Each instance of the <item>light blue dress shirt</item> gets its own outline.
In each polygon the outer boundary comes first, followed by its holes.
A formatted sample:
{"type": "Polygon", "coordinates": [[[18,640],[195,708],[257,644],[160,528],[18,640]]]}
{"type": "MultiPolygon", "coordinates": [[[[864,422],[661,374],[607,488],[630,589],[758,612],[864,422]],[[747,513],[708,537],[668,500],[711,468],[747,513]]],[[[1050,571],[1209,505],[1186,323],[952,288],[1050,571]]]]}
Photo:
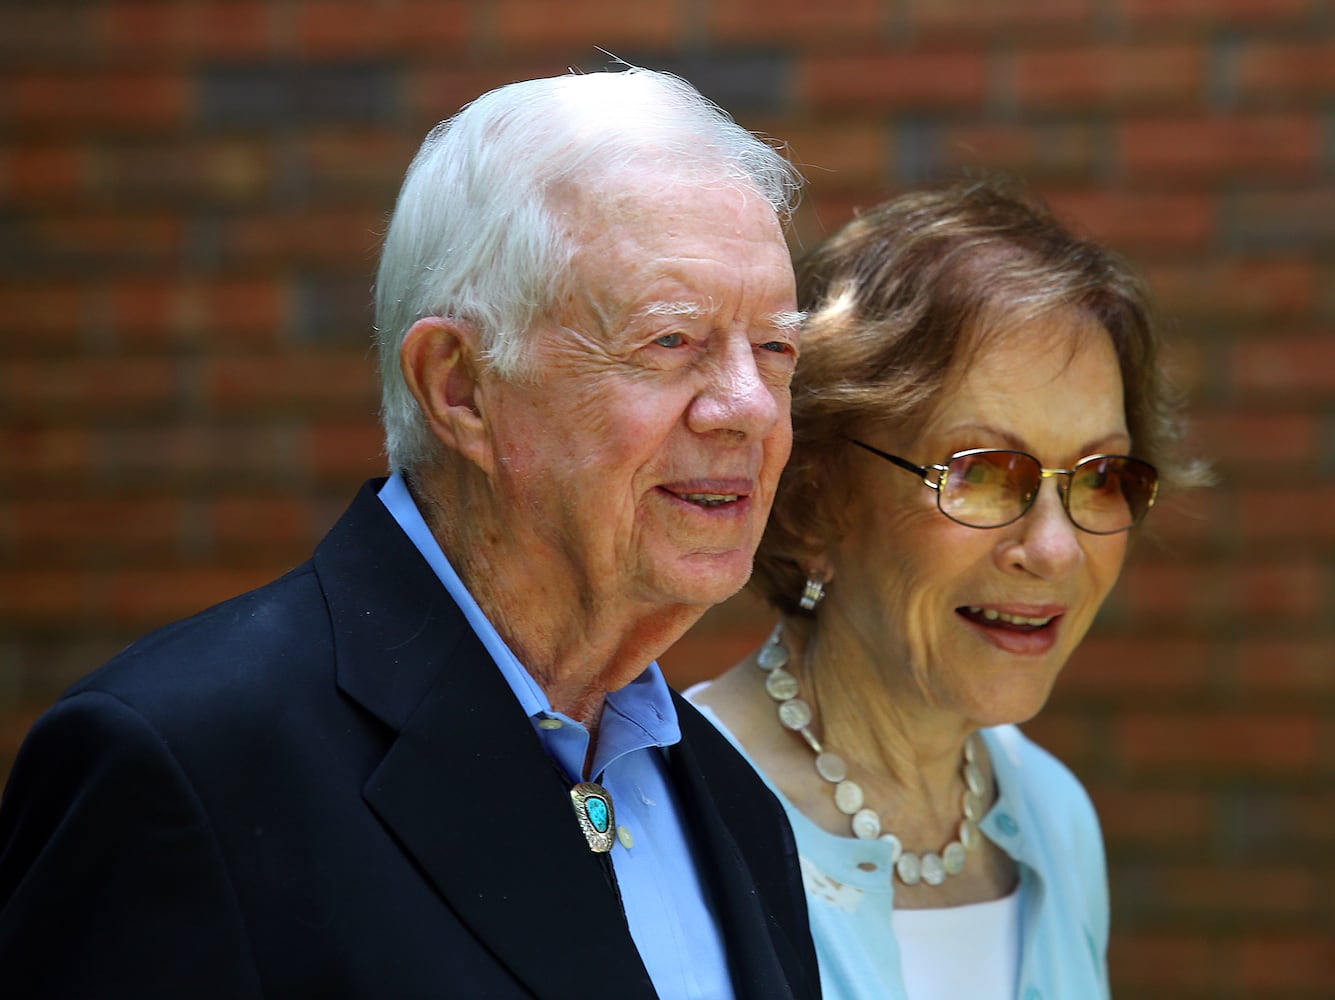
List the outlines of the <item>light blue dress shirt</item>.
{"type": "MultiPolygon", "coordinates": [[[[733,995],[721,933],[700,881],[661,750],[682,739],[669,690],[656,663],[651,663],[632,683],[606,696],[591,774],[611,795],[619,838],[611,856],[630,932],[657,992],[664,998],[730,1000],[733,995]]],[[[506,680],[548,754],[559,764],[572,785],[581,780],[590,737],[584,725],[552,709],[547,696],[499,635],[464,586],[423,519],[401,475],[395,473],[383,486],[378,496],[442,582],[506,680]]],[[[562,899],[549,899],[552,921],[566,919],[562,899]]],[[[570,822],[577,822],[572,808],[570,822]]]]}
{"type": "MultiPolygon", "coordinates": [[[[1096,814],[1084,788],[1065,766],[1010,725],[979,731],[989,753],[999,796],[979,825],[980,830],[1016,862],[1020,877],[1020,956],[1016,1000],[1108,1000],[1109,990],[1105,958],[1109,931],[1109,904],[1103,845],[1096,814]]],[[[805,816],[760,772],[782,803],[796,838],[825,1000],[908,1000],[893,923],[894,882],[890,869],[890,847],[881,841],[833,835],[805,816]]],[[[700,709],[745,755],[744,750],[711,709],[700,709]]],[[[959,962],[977,959],[968,941],[959,941],[959,962]]]]}

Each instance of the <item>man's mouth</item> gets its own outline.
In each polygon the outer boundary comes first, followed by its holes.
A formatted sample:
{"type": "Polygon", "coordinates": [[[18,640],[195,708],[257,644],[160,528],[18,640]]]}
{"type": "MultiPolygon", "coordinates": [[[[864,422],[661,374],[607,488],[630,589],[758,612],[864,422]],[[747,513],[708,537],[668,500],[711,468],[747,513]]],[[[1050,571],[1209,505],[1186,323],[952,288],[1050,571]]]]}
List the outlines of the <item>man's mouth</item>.
{"type": "Polygon", "coordinates": [[[1020,631],[1033,631],[1047,626],[1058,616],[1052,615],[1037,617],[1010,614],[993,609],[986,609],[976,606],[958,608],[956,612],[982,626],[997,627],[1020,631]]]}

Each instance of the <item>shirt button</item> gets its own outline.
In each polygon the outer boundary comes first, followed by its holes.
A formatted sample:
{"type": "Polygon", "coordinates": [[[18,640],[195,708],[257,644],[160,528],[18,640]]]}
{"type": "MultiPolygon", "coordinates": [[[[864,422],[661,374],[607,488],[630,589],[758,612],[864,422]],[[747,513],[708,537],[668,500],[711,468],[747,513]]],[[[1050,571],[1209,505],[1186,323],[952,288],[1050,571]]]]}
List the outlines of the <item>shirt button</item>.
{"type": "Polygon", "coordinates": [[[628,828],[624,825],[618,825],[617,830],[617,837],[622,846],[627,849],[633,848],[634,839],[628,828]]]}
{"type": "MultiPolygon", "coordinates": [[[[1009,836],[1013,836],[1019,832],[1018,825],[1012,817],[1006,813],[999,813],[996,819],[997,825],[1003,833],[1009,836]]],[[[1042,1000],[1036,993],[1033,1000],[1042,1000]]],[[[1032,1000],[1026,994],[1025,1000],[1032,1000]]]]}
{"type": "Polygon", "coordinates": [[[542,718],[537,723],[538,728],[550,731],[558,730],[564,727],[561,720],[553,718],[542,718]]]}

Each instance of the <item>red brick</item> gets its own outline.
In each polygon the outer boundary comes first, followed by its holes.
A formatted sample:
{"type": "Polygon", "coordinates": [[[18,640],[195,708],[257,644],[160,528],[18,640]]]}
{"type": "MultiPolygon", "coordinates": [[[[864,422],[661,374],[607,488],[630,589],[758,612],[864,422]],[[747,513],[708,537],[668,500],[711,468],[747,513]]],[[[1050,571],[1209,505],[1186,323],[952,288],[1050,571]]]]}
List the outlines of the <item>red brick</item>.
{"type": "Polygon", "coordinates": [[[88,57],[95,46],[95,9],[93,5],[64,3],[56,4],[17,3],[5,5],[4,30],[0,34],[0,64],[8,68],[39,63],[44,65],[77,64],[88,57]]]}
{"type": "Polygon", "coordinates": [[[1144,119],[1125,122],[1116,128],[1118,158],[1128,175],[1137,179],[1156,178],[1199,181],[1240,177],[1254,184],[1261,179],[1315,175],[1321,152],[1321,123],[1316,114],[1275,114],[1240,117],[1144,119]]]}
{"type": "Polygon", "coordinates": [[[321,481],[334,480],[354,484],[366,479],[386,474],[386,462],[383,452],[383,431],[373,415],[359,422],[314,422],[306,434],[305,459],[312,474],[321,481]]]}
{"type": "Polygon", "coordinates": [[[1234,259],[1213,257],[1199,262],[1168,264],[1146,261],[1143,268],[1165,314],[1180,322],[1185,319],[1217,319],[1233,324],[1309,315],[1316,300],[1318,279],[1316,264],[1309,258],[1234,259]]]}
{"type": "Polygon", "coordinates": [[[68,74],[35,73],[19,75],[9,83],[8,116],[23,125],[59,125],[69,127],[112,127],[129,131],[163,128],[182,124],[190,103],[187,82],[183,72],[112,72],[98,73],[82,71],[68,74]]]}
{"type": "Polygon", "coordinates": [[[933,37],[952,38],[978,36],[991,36],[999,32],[1022,32],[1026,39],[1040,35],[1046,30],[1066,35],[1070,29],[1090,24],[1095,14],[1094,0],[1030,0],[1024,3],[1016,3],[1011,0],[909,0],[906,16],[908,25],[915,34],[921,33],[933,37]]]}
{"type": "Polygon", "coordinates": [[[1313,11],[1313,0],[1117,0],[1116,8],[1125,19],[1131,22],[1161,25],[1171,23],[1191,23],[1209,26],[1228,24],[1254,25],[1268,23],[1300,22],[1307,19],[1313,11]]]}
{"type": "Polygon", "coordinates": [[[1053,703],[1023,725],[1024,732],[1030,738],[1053,754],[1079,775],[1091,775],[1097,773],[1105,766],[1108,750],[1104,727],[1085,711],[1071,710],[1053,703]]]}
{"type": "Polygon", "coordinates": [[[1200,626],[1218,618],[1219,610],[1227,597],[1226,582],[1216,568],[1208,565],[1176,560],[1164,561],[1143,556],[1125,567],[1120,581],[1109,602],[1109,608],[1124,608],[1133,619],[1142,622],[1171,622],[1200,626]]]}
{"type": "Polygon", "coordinates": [[[1044,189],[1044,198],[1054,210],[1077,229],[1096,240],[1126,252],[1140,251],[1148,255],[1202,251],[1209,245],[1216,228],[1214,199],[1201,192],[1166,193],[1115,191],[1104,189],[1044,189]]]}
{"type": "Polygon", "coordinates": [[[95,620],[135,630],[147,630],[193,614],[217,603],[266,583],[288,569],[290,565],[274,563],[242,569],[206,567],[171,567],[160,570],[142,570],[124,569],[97,574],[90,603],[90,613],[95,620]]]}
{"type": "Polygon", "coordinates": [[[266,488],[293,485],[302,475],[297,444],[300,434],[280,421],[253,421],[228,426],[180,422],[159,422],[151,425],[107,426],[98,430],[95,446],[85,462],[100,481],[118,488],[131,488],[147,481],[157,488],[175,490],[225,487],[236,490],[261,484],[266,488]]]}
{"type": "Polygon", "coordinates": [[[181,254],[184,231],[183,221],[178,217],[166,214],[133,214],[107,211],[72,214],[50,214],[33,216],[23,228],[28,240],[29,261],[46,264],[111,265],[133,260],[158,263],[175,262],[181,254]]]}
{"type": "Polygon", "coordinates": [[[243,57],[257,57],[272,53],[281,15],[276,7],[265,0],[203,0],[189,4],[165,3],[160,0],[104,0],[97,10],[97,30],[101,46],[117,57],[169,61],[184,55],[243,57]]]}
{"type": "Polygon", "coordinates": [[[1237,983],[1243,996],[1252,997],[1290,995],[1287,991],[1310,990],[1306,995],[1313,997],[1326,995],[1335,979],[1335,951],[1330,933],[1305,928],[1284,933],[1274,932],[1253,935],[1238,942],[1236,954],[1237,983]]]}
{"type": "Polygon", "coordinates": [[[343,0],[307,0],[296,5],[295,18],[299,51],[318,57],[372,56],[381,58],[387,53],[463,47],[470,37],[470,4],[464,0],[391,0],[376,4],[343,0]]]}
{"type": "Polygon", "coordinates": [[[159,0],[104,0],[97,7],[102,45],[119,55],[131,55],[141,58],[149,56],[169,56],[192,49],[192,11],[189,5],[178,3],[164,3],[159,0]]]}
{"type": "Polygon", "coordinates": [[[253,214],[223,224],[220,238],[226,260],[253,266],[278,262],[342,263],[372,259],[379,246],[379,236],[384,226],[383,210],[327,208],[322,210],[278,215],[253,214]]]}
{"type": "Polygon", "coordinates": [[[275,53],[278,32],[277,25],[286,22],[287,12],[284,7],[278,7],[269,0],[199,0],[194,5],[194,48],[202,55],[220,57],[256,57],[275,53]]]}
{"type": "Polygon", "coordinates": [[[1265,336],[1240,340],[1231,351],[1230,363],[1233,384],[1244,391],[1279,395],[1290,400],[1297,394],[1310,393],[1318,399],[1335,391],[1335,328],[1277,335],[1267,332],[1265,336]]]}
{"type": "Polygon", "coordinates": [[[807,108],[818,111],[855,108],[872,110],[881,114],[904,110],[917,111],[928,108],[976,108],[982,105],[986,88],[985,55],[980,51],[939,50],[935,51],[914,50],[902,52],[812,54],[799,56],[797,63],[798,95],[807,108]]]}
{"type": "Polygon", "coordinates": [[[499,28],[501,45],[506,46],[531,47],[570,44],[588,46],[591,41],[614,52],[617,46],[660,47],[665,41],[677,38],[683,28],[676,3],[671,0],[640,0],[632,4],[619,0],[573,0],[555,5],[545,0],[493,0],[492,13],[499,28]]]}
{"type": "Polygon", "coordinates": [[[182,502],[171,496],[95,497],[42,496],[3,504],[5,515],[3,520],[12,530],[13,538],[7,546],[13,559],[26,561],[35,558],[57,565],[68,565],[71,555],[84,564],[92,557],[114,556],[131,563],[147,554],[173,551],[179,545],[182,525],[182,502]]]}
{"type": "Polygon", "coordinates": [[[1237,92],[1241,100],[1281,100],[1298,104],[1313,104],[1335,91],[1335,60],[1332,56],[1332,44],[1330,38],[1311,38],[1299,41],[1260,41],[1244,43],[1236,54],[1233,71],[1237,92]]]}
{"type": "Polygon", "coordinates": [[[1335,636],[1329,635],[1246,636],[1236,642],[1236,683],[1245,698],[1269,695],[1294,695],[1300,698],[1313,696],[1328,697],[1335,693],[1335,670],[1330,669],[1335,662],[1335,636]]]}
{"type": "Polygon", "coordinates": [[[1233,605],[1238,616],[1273,624],[1285,622],[1295,625],[1305,623],[1317,627],[1326,621],[1325,610],[1329,605],[1328,595],[1332,589],[1332,570],[1328,560],[1322,560],[1313,553],[1302,558],[1292,557],[1278,563],[1245,565],[1233,578],[1233,605]]]}
{"type": "Polygon", "coordinates": [[[1321,720],[1312,714],[1300,712],[1220,712],[1212,715],[1198,712],[1148,713],[1128,711],[1113,720],[1114,748],[1122,767],[1131,774],[1161,777],[1176,774],[1187,774],[1202,778],[1208,776],[1264,776],[1294,779],[1313,774],[1320,758],[1321,720]]]}
{"type": "Polygon", "coordinates": [[[1031,179],[1039,179],[1048,176],[1087,178],[1097,175],[1103,166],[1102,127],[1094,122],[1079,120],[1034,124],[1025,122],[1005,123],[944,123],[939,130],[938,154],[943,167],[953,170],[963,169],[1016,171],[1031,179]]]}
{"type": "Polygon", "coordinates": [[[26,627],[59,625],[70,630],[89,621],[88,610],[92,588],[92,573],[84,568],[62,569],[15,569],[6,564],[0,570],[0,621],[12,628],[20,624],[26,627]]]}
{"type": "Polygon", "coordinates": [[[196,209],[199,202],[241,205],[259,202],[266,205],[277,189],[277,153],[267,137],[235,137],[184,140],[176,137],[160,141],[118,145],[102,144],[91,152],[88,159],[89,187],[102,201],[116,203],[188,205],[196,209]]]}
{"type": "Polygon", "coordinates": [[[274,345],[287,320],[288,294],[278,278],[277,277],[227,278],[212,281],[141,277],[121,278],[103,292],[101,317],[121,347],[138,349],[183,344],[204,344],[226,351],[274,345]]]}
{"type": "Polygon", "coordinates": [[[886,5],[878,0],[845,0],[837,4],[814,4],[806,0],[714,0],[706,6],[705,21],[710,38],[717,42],[739,42],[750,46],[760,42],[788,42],[802,45],[841,39],[853,39],[860,42],[883,33],[887,26],[886,5]]]}
{"type": "Polygon", "coordinates": [[[311,551],[328,526],[319,523],[310,503],[298,496],[253,496],[232,495],[215,498],[209,502],[207,515],[213,546],[220,551],[239,549],[263,548],[271,552],[287,551],[300,555],[311,551]]]}
{"type": "Polygon", "coordinates": [[[16,422],[0,422],[0,482],[8,491],[20,480],[26,483],[41,482],[48,479],[64,482],[83,477],[95,452],[87,429],[83,427],[66,427],[18,426],[16,422]]]}
{"type": "Polygon", "coordinates": [[[1278,484],[1249,486],[1238,490],[1238,513],[1235,528],[1242,542],[1261,551],[1273,551],[1273,547],[1287,542],[1305,549],[1318,544],[1335,544],[1335,483],[1297,483],[1290,480],[1278,484]]]}
{"type": "Polygon", "coordinates": [[[80,345],[83,327],[87,319],[88,298],[79,281],[46,280],[20,283],[11,279],[0,281],[0,356],[19,356],[76,350],[80,345]]]}
{"type": "Polygon", "coordinates": [[[78,358],[69,360],[19,361],[0,362],[0,405],[8,418],[24,420],[45,415],[68,419],[74,416],[89,418],[135,414],[159,414],[170,411],[176,402],[180,373],[175,360],[152,358],[78,358]]]}
{"type": "MultiPolygon", "coordinates": [[[[1179,929],[1143,931],[1122,929],[1114,919],[1114,929],[1109,949],[1109,972],[1114,995],[1153,998],[1168,996],[1178,1000],[1184,997],[1206,996],[1206,990],[1213,988],[1219,978],[1216,972],[1220,957],[1209,935],[1199,931],[1179,929]]],[[[1113,905],[1115,913],[1119,902],[1115,884],[1113,890],[1113,905]]]]}
{"type": "Polygon", "coordinates": [[[443,66],[434,64],[410,65],[405,72],[407,97],[405,101],[418,125],[409,131],[418,141],[433,124],[450,116],[485,92],[516,81],[558,75],[568,71],[569,63],[556,58],[542,58],[535,56],[528,59],[508,60],[504,62],[455,62],[443,66]]]}
{"type": "Polygon", "coordinates": [[[325,412],[374,412],[379,400],[379,381],[373,366],[366,357],[364,349],[356,352],[287,354],[235,357],[215,357],[206,363],[203,378],[205,395],[212,409],[218,412],[241,412],[252,416],[259,412],[290,412],[305,416],[325,412]]]}
{"type": "Polygon", "coordinates": [[[1212,798],[1202,789],[1190,787],[1168,788],[1133,788],[1105,783],[1086,783],[1096,808],[1106,843],[1110,851],[1156,851],[1178,854],[1205,850],[1215,829],[1216,817],[1212,798]]]}
{"type": "Polygon", "coordinates": [[[1227,245],[1262,251],[1286,250],[1292,253],[1306,247],[1318,252],[1326,248],[1335,248],[1335,183],[1323,181],[1315,185],[1291,184],[1280,190],[1244,191],[1229,199],[1226,208],[1228,223],[1226,238],[1227,245]]]}
{"type": "Polygon", "coordinates": [[[85,151],[71,143],[63,142],[21,145],[0,153],[0,197],[29,205],[35,202],[57,203],[74,199],[84,191],[87,173],[85,151]]]}
{"type": "Polygon", "coordinates": [[[347,198],[365,193],[375,198],[378,207],[384,208],[389,205],[407,167],[418,147],[418,136],[361,129],[332,131],[323,130],[304,133],[292,139],[299,149],[310,189],[317,196],[347,198]]]}
{"type": "Polygon", "coordinates": [[[1201,450],[1220,465],[1256,466],[1262,470],[1289,465],[1309,465],[1318,461],[1321,448],[1321,428],[1315,414],[1252,412],[1243,410],[1207,411],[1199,408],[1192,421],[1201,450]]]}
{"type": "Polygon", "coordinates": [[[1221,927],[1307,922],[1318,918],[1323,904],[1322,875],[1307,859],[1293,859],[1289,863],[1247,864],[1248,892],[1238,892],[1239,869],[1230,865],[1194,864],[1183,862],[1123,865],[1112,876],[1123,890],[1113,892],[1114,919],[1120,919],[1124,926],[1152,922],[1160,926],[1191,924],[1221,927]]]}
{"type": "Polygon", "coordinates": [[[1130,558],[1134,559],[1142,550],[1148,557],[1181,556],[1186,552],[1198,551],[1218,535],[1220,527],[1231,520],[1232,510],[1227,503],[1228,495],[1209,488],[1182,493],[1167,492],[1160,497],[1147,521],[1133,535],[1130,558]]]}
{"type": "Polygon", "coordinates": [[[1203,697],[1212,684],[1213,652],[1207,642],[1200,639],[1111,634],[1099,631],[1089,635],[1074,654],[1061,676],[1060,683],[1064,698],[1075,695],[1100,699],[1103,704],[1121,702],[1140,703],[1152,697],[1157,705],[1168,699],[1179,700],[1203,697]]]}
{"type": "Polygon", "coordinates": [[[892,137],[888,128],[881,123],[857,120],[834,124],[808,122],[784,127],[780,123],[758,122],[761,132],[778,134],[785,147],[784,152],[807,178],[811,191],[818,187],[822,191],[875,188],[883,183],[891,168],[892,158],[892,137]]]}
{"type": "Polygon", "coordinates": [[[1206,79],[1206,51],[1197,43],[1128,46],[1122,45],[1054,46],[1050,48],[1020,50],[1014,57],[1016,99],[1022,108],[1095,109],[1149,107],[1159,112],[1171,108],[1198,107],[1204,95],[1206,79]]]}

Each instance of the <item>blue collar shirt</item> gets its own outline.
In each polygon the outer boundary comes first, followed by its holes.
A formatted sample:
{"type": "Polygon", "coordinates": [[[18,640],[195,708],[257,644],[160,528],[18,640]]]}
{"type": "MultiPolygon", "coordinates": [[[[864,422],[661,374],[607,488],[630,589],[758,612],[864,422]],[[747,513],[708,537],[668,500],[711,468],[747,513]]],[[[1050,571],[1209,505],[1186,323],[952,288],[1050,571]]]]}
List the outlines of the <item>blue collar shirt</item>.
{"type": "MultiPolygon", "coordinates": [[[[658,995],[686,1000],[730,1000],[733,996],[721,933],[699,877],[661,749],[680,742],[681,735],[670,692],[657,664],[652,662],[633,682],[606,696],[590,773],[611,795],[618,839],[610,853],[630,932],[658,995]]],[[[463,584],[422,517],[401,475],[395,472],[379,491],[379,498],[439,578],[507,682],[549,756],[557,763],[572,785],[581,780],[590,737],[584,725],[552,708],[547,696],[497,632],[463,584]]],[[[552,921],[563,920],[562,900],[550,900],[552,921]]]]}

